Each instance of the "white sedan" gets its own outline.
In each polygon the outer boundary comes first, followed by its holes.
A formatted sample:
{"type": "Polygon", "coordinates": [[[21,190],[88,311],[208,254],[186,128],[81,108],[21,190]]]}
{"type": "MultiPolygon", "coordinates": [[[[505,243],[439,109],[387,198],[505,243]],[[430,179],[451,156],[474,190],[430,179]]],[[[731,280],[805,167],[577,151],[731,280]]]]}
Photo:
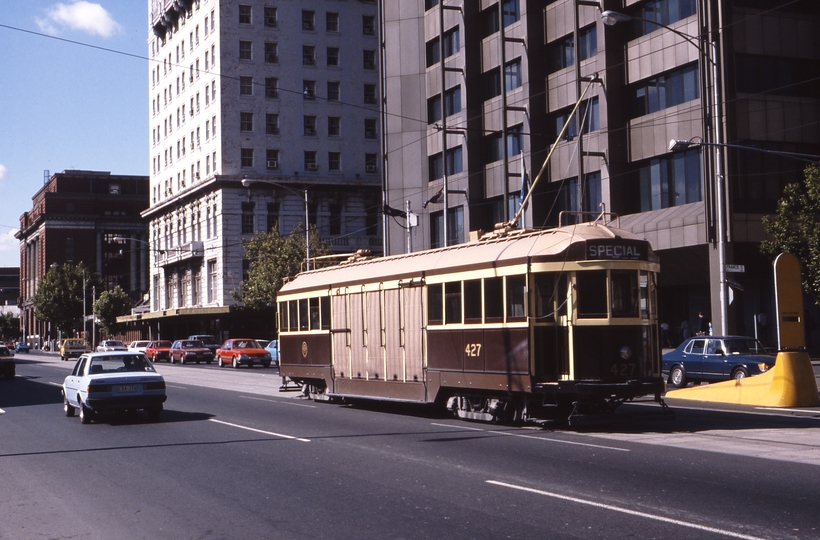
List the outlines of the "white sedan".
{"type": "Polygon", "coordinates": [[[120,351],[127,351],[128,349],[122,341],[118,340],[103,340],[97,347],[97,352],[120,351]]]}
{"type": "Polygon", "coordinates": [[[166,398],[166,385],[162,376],[156,372],[152,363],[141,353],[126,352],[91,353],[82,355],[78,360],[72,372],[64,381],[62,391],[64,398],[64,411],[66,416],[72,417],[78,408],[82,424],[88,424],[96,413],[133,411],[140,409],[146,410],[151,421],[158,420],[166,398]]]}

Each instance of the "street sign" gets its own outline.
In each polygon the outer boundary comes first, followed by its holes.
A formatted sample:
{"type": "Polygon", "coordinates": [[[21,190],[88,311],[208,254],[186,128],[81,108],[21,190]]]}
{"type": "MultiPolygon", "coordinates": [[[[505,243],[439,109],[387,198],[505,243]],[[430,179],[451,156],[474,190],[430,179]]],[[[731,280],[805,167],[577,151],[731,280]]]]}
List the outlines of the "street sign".
{"type": "Polygon", "coordinates": [[[743,273],[745,272],[745,265],[740,265],[726,264],[725,266],[726,272],[743,273]]]}

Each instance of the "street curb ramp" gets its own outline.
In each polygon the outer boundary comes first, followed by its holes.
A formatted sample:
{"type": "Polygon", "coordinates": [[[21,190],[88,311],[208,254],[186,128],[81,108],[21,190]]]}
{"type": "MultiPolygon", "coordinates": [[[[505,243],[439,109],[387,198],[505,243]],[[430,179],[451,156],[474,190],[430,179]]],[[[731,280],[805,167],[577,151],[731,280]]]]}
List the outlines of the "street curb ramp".
{"type": "Polygon", "coordinates": [[[809,355],[805,352],[778,352],[774,367],[767,372],[756,376],[671,391],[666,392],[667,398],[697,401],[715,402],[768,407],[807,407],[820,406],[817,384],[809,355]]]}

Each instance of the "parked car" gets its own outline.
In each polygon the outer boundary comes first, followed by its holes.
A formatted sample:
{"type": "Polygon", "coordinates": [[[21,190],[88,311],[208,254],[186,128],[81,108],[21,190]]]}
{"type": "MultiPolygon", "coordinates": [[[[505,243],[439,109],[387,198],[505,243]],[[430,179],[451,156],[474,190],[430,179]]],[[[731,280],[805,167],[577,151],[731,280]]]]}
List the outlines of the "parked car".
{"type": "Polygon", "coordinates": [[[97,347],[97,352],[127,351],[127,348],[124,343],[120,340],[103,340],[97,347]]]}
{"type": "Polygon", "coordinates": [[[697,383],[703,381],[718,381],[743,378],[765,372],[775,364],[776,356],[772,355],[754,338],[738,336],[697,336],[687,339],[677,348],[664,354],[662,358],[662,372],[670,385],[679,388],[684,387],[691,381],[697,383]]]}
{"type": "Polygon", "coordinates": [[[83,354],[90,351],[89,345],[85,340],[77,338],[68,338],[61,341],[59,348],[61,360],[65,361],[73,358],[77,358],[83,354]]]}
{"type": "Polygon", "coordinates": [[[278,340],[271,340],[265,349],[271,356],[272,366],[279,366],[279,351],[278,340]]]}
{"type": "Polygon", "coordinates": [[[5,345],[0,344],[0,375],[2,375],[6,378],[11,379],[15,377],[16,373],[16,367],[13,352],[5,345]]]}
{"type": "Polygon", "coordinates": [[[172,342],[167,340],[159,340],[155,341],[151,341],[147,347],[144,354],[155,363],[161,360],[170,360],[170,349],[172,345],[172,342]]]}
{"type": "Polygon", "coordinates": [[[209,349],[215,354],[220,345],[221,342],[217,340],[215,336],[211,335],[192,335],[187,338],[189,340],[196,340],[200,341],[209,349]]]}
{"type": "Polygon", "coordinates": [[[88,424],[96,413],[119,412],[142,409],[147,411],[150,420],[154,421],[158,420],[166,398],[166,385],[162,376],[155,371],[154,367],[144,354],[125,351],[90,353],[82,355],[77,362],[71,374],[65,378],[62,389],[64,400],[64,412],[67,417],[72,417],[78,408],[82,424],[88,424]]]}
{"type": "Polygon", "coordinates": [[[128,346],[128,350],[131,352],[140,352],[144,353],[147,347],[150,342],[149,340],[137,340],[131,342],[128,346]]]}
{"type": "Polygon", "coordinates": [[[170,349],[170,362],[174,363],[178,361],[182,364],[189,362],[194,362],[198,364],[203,361],[210,365],[213,360],[214,356],[213,352],[204,345],[201,341],[195,340],[176,340],[170,349]]]}
{"type": "Polygon", "coordinates": [[[29,353],[30,351],[30,346],[25,342],[20,342],[18,341],[15,348],[17,353],[18,352],[22,352],[29,353]]]}
{"type": "Polygon", "coordinates": [[[242,365],[247,365],[252,368],[254,364],[259,364],[266,368],[270,366],[272,361],[270,353],[261,347],[256,340],[248,338],[227,339],[216,352],[216,356],[219,367],[229,364],[236,368],[242,365]]]}

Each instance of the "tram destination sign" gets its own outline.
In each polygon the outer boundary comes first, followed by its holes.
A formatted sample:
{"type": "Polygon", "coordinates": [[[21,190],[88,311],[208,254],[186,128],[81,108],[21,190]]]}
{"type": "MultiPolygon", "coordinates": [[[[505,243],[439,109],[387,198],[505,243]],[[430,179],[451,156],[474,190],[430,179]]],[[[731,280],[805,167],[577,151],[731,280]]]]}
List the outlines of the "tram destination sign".
{"type": "Polygon", "coordinates": [[[647,260],[646,243],[616,242],[587,242],[587,260],[647,260]]]}

